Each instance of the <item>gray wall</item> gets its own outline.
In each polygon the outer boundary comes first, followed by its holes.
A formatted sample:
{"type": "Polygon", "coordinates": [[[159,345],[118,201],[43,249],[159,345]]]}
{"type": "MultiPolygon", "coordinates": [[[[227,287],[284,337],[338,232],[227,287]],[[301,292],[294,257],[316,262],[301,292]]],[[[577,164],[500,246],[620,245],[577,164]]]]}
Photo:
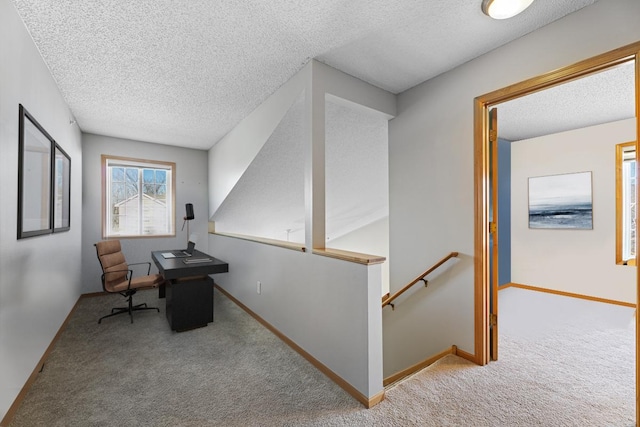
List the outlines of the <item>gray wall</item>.
{"type": "Polygon", "coordinates": [[[474,178],[473,101],[475,97],[640,40],[640,3],[636,0],[600,0],[598,2],[403,93],[398,97],[398,116],[390,122],[390,223],[391,293],[397,290],[430,265],[450,251],[460,251],[463,260],[453,268],[458,272],[441,286],[424,293],[409,315],[400,301],[394,312],[385,310],[384,321],[385,372],[389,357],[395,358],[394,364],[408,366],[437,353],[454,344],[466,352],[474,353],[474,273],[473,268],[474,246],[474,178]],[[394,351],[392,347],[412,349],[394,351]]]}
{"type": "Polygon", "coordinates": [[[81,205],[82,184],[81,175],[82,165],[81,138],[79,127],[70,124],[71,114],[50,73],[10,1],[0,1],[0,178],[0,275],[0,419],[4,416],[80,295],[80,249],[82,216],[81,205]],[[20,102],[71,157],[71,231],[17,240],[18,159],[18,106],[20,102]]]}
{"type": "Polygon", "coordinates": [[[214,280],[224,289],[352,386],[365,398],[371,398],[382,391],[382,343],[380,303],[381,265],[364,265],[313,254],[212,234],[210,238],[210,254],[229,263],[229,273],[215,275],[214,280]],[[257,281],[261,281],[261,293],[257,293],[257,281]]]}
{"type": "MultiPolygon", "coordinates": [[[[83,134],[83,152],[84,162],[82,176],[84,185],[83,208],[84,214],[82,244],[82,292],[86,293],[102,291],[100,279],[101,271],[93,244],[102,239],[101,214],[102,205],[101,172],[101,155],[106,154],[133,158],[176,162],[176,236],[172,238],[130,238],[121,240],[124,254],[129,262],[140,262],[151,261],[150,254],[151,250],[186,248],[187,236],[187,227],[181,232],[186,203],[193,203],[194,207],[195,220],[190,222],[190,233],[198,235],[196,247],[206,253],[208,249],[208,176],[207,169],[208,159],[206,151],[182,148],[89,134],[83,134]]],[[[157,270],[152,262],[152,272],[157,270]]]]}
{"type": "MultiPolygon", "coordinates": [[[[209,152],[210,184],[210,200],[224,199],[235,182],[233,178],[241,165],[247,165],[258,150],[255,142],[269,137],[267,131],[275,128],[274,121],[280,120],[303,87],[314,87],[305,91],[307,106],[308,134],[305,163],[305,242],[308,252],[303,253],[215,235],[210,236],[211,254],[229,262],[230,272],[214,279],[225,289],[355,388],[368,399],[382,391],[382,345],[380,304],[382,271],[380,265],[367,266],[323,257],[311,253],[312,241],[324,243],[325,159],[325,101],[329,96],[332,102],[359,104],[383,114],[387,118],[395,113],[395,96],[316,61],[311,62],[256,109],[209,152]],[[264,281],[263,294],[256,295],[256,280],[264,281]]],[[[218,202],[211,205],[216,210],[218,202]]]]}
{"type": "Polygon", "coordinates": [[[385,257],[386,261],[382,265],[382,281],[381,296],[389,292],[389,260],[388,256],[389,244],[389,219],[386,217],[366,225],[345,235],[339,237],[328,241],[327,246],[331,248],[376,255],[385,257]]]}

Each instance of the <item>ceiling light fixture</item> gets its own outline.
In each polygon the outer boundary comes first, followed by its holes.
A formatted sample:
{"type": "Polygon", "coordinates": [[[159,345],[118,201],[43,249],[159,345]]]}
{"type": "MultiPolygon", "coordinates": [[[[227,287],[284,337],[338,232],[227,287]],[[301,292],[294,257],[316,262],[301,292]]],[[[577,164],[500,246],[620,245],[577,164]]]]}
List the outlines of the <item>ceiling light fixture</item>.
{"type": "Polygon", "coordinates": [[[482,5],[482,11],[487,15],[495,19],[506,19],[515,16],[523,11],[530,6],[533,0],[483,0],[482,5]]]}

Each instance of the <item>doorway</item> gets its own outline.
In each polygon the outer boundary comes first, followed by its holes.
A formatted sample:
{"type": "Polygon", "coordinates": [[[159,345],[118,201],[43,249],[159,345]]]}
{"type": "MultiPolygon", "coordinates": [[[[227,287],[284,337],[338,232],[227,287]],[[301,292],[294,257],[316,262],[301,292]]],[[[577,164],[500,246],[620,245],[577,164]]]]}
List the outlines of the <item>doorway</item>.
{"type": "MultiPolygon", "coordinates": [[[[498,357],[498,337],[499,325],[497,295],[497,287],[491,283],[490,272],[492,267],[497,271],[499,260],[497,249],[499,242],[499,226],[496,209],[490,209],[491,179],[491,156],[495,153],[491,149],[491,141],[497,138],[497,131],[491,128],[491,122],[496,118],[489,114],[490,107],[565,83],[569,82],[623,63],[635,59],[635,105],[638,106],[638,63],[640,48],[640,42],[620,49],[490,93],[475,99],[475,193],[476,197],[475,216],[475,250],[476,254],[475,275],[475,354],[478,362],[483,365],[498,357]],[[491,252],[496,253],[491,264],[491,252]]],[[[638,116],[636,110],[635,119],[635,140],[638,141],[638,116]]],[[[638,275],[636,270],[635,278],[636,290],[636,304],[638,301],[638,275]]],[[[638,347],[638,321],[636,317],[636,352],[638,347]]],[[[638,395],[636,391],[636,417],[638,420],[638,395]]],[[[636,372],[638,372],[638,361],[636,357],[636,372]]]]}

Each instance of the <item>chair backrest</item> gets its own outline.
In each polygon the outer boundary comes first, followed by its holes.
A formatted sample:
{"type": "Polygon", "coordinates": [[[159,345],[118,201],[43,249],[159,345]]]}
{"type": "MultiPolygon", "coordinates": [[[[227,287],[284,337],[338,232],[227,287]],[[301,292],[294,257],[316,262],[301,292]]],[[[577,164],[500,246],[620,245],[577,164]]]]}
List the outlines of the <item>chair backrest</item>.
{"type": "Polygon", "coordinates": [[[113,287],[118,284],[126,280],[128,272],[128,265],[121,250],[121,245],[119,240],[108,240],[106,241],[102,241],[95,244],[98,258],[104,274],[102,282],[104,290],[108,292],[114,292],[113,287]]]}

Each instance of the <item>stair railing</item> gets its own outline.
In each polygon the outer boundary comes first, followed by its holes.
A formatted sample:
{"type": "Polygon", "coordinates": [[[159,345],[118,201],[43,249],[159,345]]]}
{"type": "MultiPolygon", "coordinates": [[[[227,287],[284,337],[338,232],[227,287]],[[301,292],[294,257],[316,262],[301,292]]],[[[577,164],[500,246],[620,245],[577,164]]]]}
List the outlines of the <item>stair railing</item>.
{"type": "Polygon", "coordinates": [[[389,304],[395,310],[395,306],[391,302],[408,290],[415,284],[420,281],[423,281],[426,288],[428,286],[428,282],[425,277],[438,268],[450,259],[458,256],[458,252],[452,252],[439,261],[427,270],[394,294],[385,299],[382,303],[382,309],[389,304]]]}

